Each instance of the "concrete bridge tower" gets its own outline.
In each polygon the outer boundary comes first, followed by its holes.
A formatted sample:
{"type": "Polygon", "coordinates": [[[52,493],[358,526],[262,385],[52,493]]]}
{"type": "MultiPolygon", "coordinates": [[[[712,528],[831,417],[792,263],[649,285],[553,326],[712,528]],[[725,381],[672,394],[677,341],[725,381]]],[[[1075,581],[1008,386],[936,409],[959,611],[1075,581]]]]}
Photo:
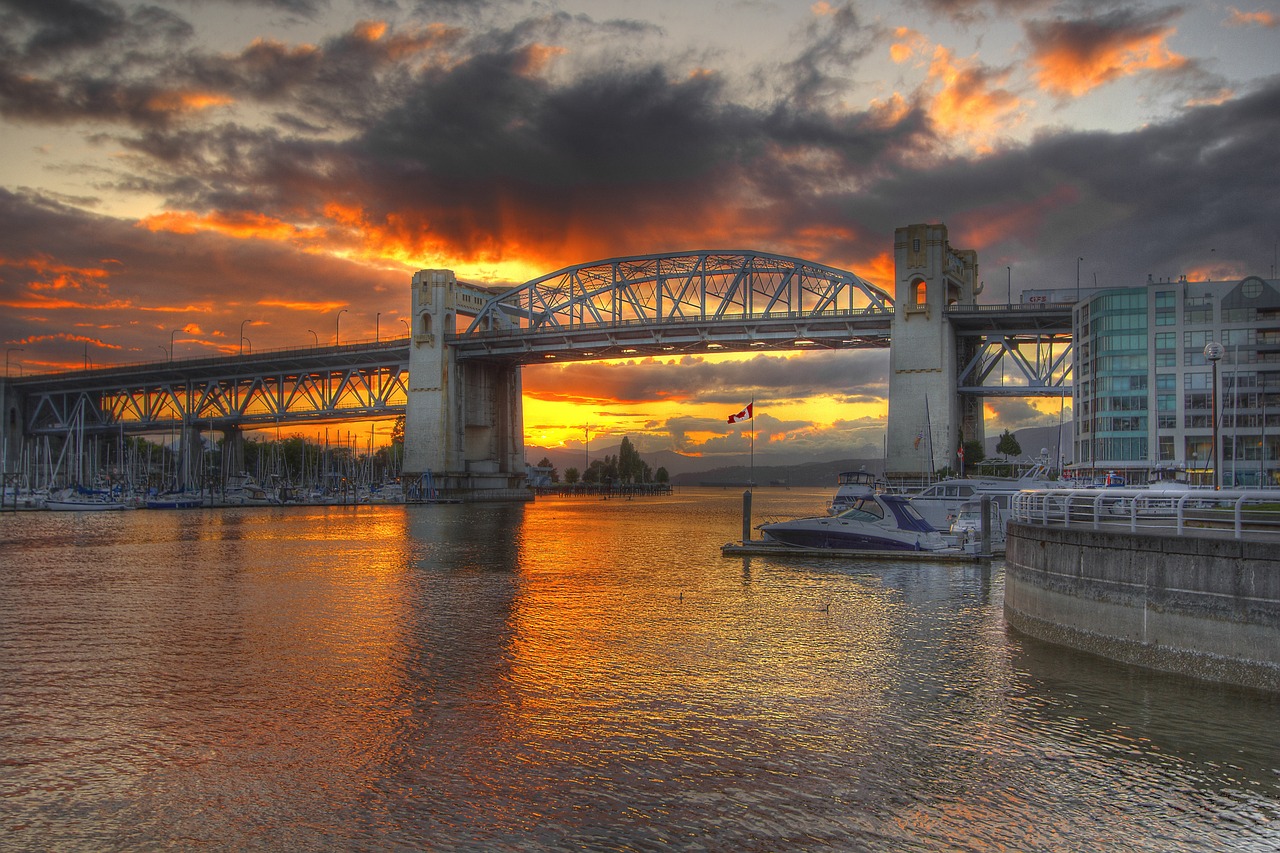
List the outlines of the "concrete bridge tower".
{"type": "Polygon", "coordinates": [[[459,362],[445,336],[456,331],[460,318],[473,318],[493,293],[458,282],[451,270],[422,270],[413,275],[411,308],[413,319],[409,364],[410,384],[406,407],[403,479],[408,489],[419,485],[427,472],[441,496],[471,500],[526,498],[521,376],[519,364],[476,361],[459,362]]]}
{"type": "Polygon", "coordinates": [[[945,467],[958,468],[957,451],[962,441],[984,439],[982,399],[957,394],[958,371],[972,353],[961,352],[944,308],[952,304],[972,304],[981,288],[977,283],[977,255],[973,250],[955,250],[949,246],[945,224],[916,224],[895,229],[895,309],[891,324],[889,407],[886,449],[886,474],[910,479],[945,467]]]}

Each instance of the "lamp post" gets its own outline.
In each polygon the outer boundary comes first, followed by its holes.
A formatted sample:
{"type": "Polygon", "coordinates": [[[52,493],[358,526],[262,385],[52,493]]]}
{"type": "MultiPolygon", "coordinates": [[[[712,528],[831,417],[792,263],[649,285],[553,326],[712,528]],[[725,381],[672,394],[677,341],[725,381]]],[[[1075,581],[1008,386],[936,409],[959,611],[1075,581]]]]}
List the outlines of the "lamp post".
{"type": "Polygon", "coordinates": [[[404,323],[406,330],[406,337],[410,337],[411,333],[409,324],[407,320],[400,318],[400,322],[404,323]]]}
{"type": "Polygon", "coordinates": [[[1082,256],[1077,258],[1076,295],[1076,302],[1080,302],[1080,274],[1081,268],[1080,266],[1083,260],[1082,256]]]}
{"type": "Polygon", "coordinates": [[[380,312],[375,313],[375,343],[378,343],[380,339],[379,330],[380,312]]]}
{"type": "Polygon", "coordinates": [[[307,331],[313,335],[313,346],[318,348],[318,338],[317,333],[313,330],[308,329],[307,331]]]}
{"type": "Polygon", "coordinates": [[[339,310],[335,318],[335,346],[339,346],[339,327],[341,314],[346,312],[348,309],[344,308],[339,310]]]}
{"type": "Polygon", "coordinates": [[[1006,266],[1007,274],[1007,308],[1011,308],[1011,266],[1006,266]]]}
{"type": "Polygon", "coordinates": [[[171,363],[174,358],[174,337],[176,333],[181,330],[176,329],[171,331],[169,353],[169,359],[171,363]]]}
{"type": "Polygon", "coordinates": [[[1213,488],[1218,491],[1221,487],[1218,412],[1218,364],[1224,353],[1224,346],[1218,342],[1210,341],[1205,347],[1203,352],[1204,356],[1212,365],[1212,434],[1213,446],[1212,450],[1213,466],[1213,488]]]}
{"type": "Polygon", "coordinates": [[[166,356],[166,361],[170,360],[169,350],[163,345],[157,345],[162,351],[166,356]]]}
{"type": "Polygon", "coordinates": [[[250,322],[248,319],[241,321],[239,334],[240,336],[239,352],[241,356],[244,354],[244,327],[246,323],[250,322]]]}

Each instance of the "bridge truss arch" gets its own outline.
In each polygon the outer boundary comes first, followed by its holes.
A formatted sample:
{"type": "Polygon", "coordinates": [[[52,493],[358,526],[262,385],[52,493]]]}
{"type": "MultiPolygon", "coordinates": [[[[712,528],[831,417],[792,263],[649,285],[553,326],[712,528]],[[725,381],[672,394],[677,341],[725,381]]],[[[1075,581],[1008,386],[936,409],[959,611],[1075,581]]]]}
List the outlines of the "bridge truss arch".
{"type": "Polygon", "coordinates": [[[681,351],[863,347],[886,347],[893,300],[889,293],[853,273],[793,257],[754,251],[706,251],[614,258],[563,268],[491,298],[478,312],[467,329],[449,340],[460,358],[504,359],[528,364],[549,358],[590,359],[681,351]]]}

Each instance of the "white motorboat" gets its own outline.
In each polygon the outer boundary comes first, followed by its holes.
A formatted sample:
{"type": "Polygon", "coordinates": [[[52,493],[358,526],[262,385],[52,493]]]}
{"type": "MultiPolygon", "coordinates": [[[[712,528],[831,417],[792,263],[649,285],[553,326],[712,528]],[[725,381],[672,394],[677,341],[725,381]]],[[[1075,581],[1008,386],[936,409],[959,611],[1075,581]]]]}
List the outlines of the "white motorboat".
{"type": "Polygon", "coordinates": [[[998,509],[1000,518],[1006,518],[1009,513],[1012,497],[1022,490],[1050,488],[1055,485],[1047,476],[1047,469],[1038,465],[1019,478],[950,478],[935,483],[909,498],[911,503],[926,520],[937,529],[948,530],[959,514],[961,506],[969,501],[989,495],[998,509]]]}
{"type": "Polygon", "coordinates": [[[877,481],[873,475],[863,469],[855,472],[842,472],[837,475],[837,490],[828,509],[828,515],[837,515],[852,506],[856,501],[879,491],[885,491],[884,484],[877,481]]]}
{"type": "Polygon", "coordinates": [[[127,505],[106,492],[95,492],[79,489],[67,489],[55,495],[51,495],[46,498],[44,504],[45,509],[53,511],[112,511],[129,509],[127,505]]]}
{"type": "Polygon", "coordinates": [[[760,525],[759,529],[765,539],[787,545],[807,548],[870,551],[929,551],[946,549],[948,545],[940,533],[921,516],[904,496],[872,492],[852,500],[848,508],[836,515],[810,517],[760,525]]]}

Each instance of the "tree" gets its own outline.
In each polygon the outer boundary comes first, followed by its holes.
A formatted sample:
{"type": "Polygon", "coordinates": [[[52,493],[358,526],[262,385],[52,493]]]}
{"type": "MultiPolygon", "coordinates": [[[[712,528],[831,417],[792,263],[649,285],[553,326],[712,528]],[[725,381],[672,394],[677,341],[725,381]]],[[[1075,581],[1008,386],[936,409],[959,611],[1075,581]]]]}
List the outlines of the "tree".
{"type": "Polygon", "coordinates": [[[1010,454],[1015,457],[1019,456],[1022,452],[1021,446],[1016,439],[1007,428],[1001,435],[996,448],[997,452],[1003,454],[1007,463],[1010,454]]]}
{"type": "Polygon", "coordinates": [[[564,473],[565,483],[569,485],[574,485],[578,482],[580,475],[578,468],[574,467],[568,467],[564,473]]]}
{"type": "Polygon", "coordinates": [[[664,484],[669,482],[669,473],[665,467],[659,467],[656,472],[655,477],[655,482],[664,484]]]}
{"type": "Polygon", "coordinates": [[[642,481],[644,464],[640,457],[638,452],[627,436],[624,436],[620,446],[618,458],[618,477],[624,482],[642,481]]]}
{"type": "Polygon", "coordinates": [[[982,462],[985,458],[985,449],[982,442],[975,440],[968,440],[963,442],[964,463],[966,467],[975,466],[982,462]]]}
{"type": "Polygon", "coordinates": [[[559,483],[559,473],[550,460],[549,457],[544,456],[541,461],[538,462],[536,467],[550,469],[549,478],[551,483],[559,483]]]}

